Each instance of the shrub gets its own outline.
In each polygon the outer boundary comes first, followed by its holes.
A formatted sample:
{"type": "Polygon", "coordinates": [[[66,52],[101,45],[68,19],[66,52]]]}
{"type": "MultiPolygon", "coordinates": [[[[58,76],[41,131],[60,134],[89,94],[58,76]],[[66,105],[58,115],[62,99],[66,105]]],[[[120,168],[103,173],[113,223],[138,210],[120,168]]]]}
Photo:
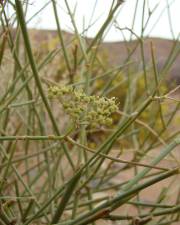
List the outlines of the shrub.
{"type": "MultiPolygon", "coordinates": [[[[43,42],[35,40],[32,30],[28,30],[25,19],[26,9],[28,2],[14,1],[1,1],[0,16],[1,20],[0,53],[1,75],[0,122],[0,169],[0,224],[57,224],[61,225],[110,224],[172,224],[179,221],[180,215],[179,184],[178,180],[179,170],[178,147],[180,143],[178,120],[179,101],[177,91],[179,87],[175,86],[171,91],[163,80],[165,71],[158,72],[155,53],[151,45],[152,66],[147,66],[144,60],[142,69],[131,63],[131,51],[122,66],[114,67],[108,63],[109,54],[100,48],[101,40],[107,28],[111,23],[121,5],[122,1],[115,1],[107,18],[97,35],[91,40],[84,38],[78,33],[73,15],[66,0],[65,2],[75,30],[75,36],[67,41],[60,27],[55,0],[51,0],[57,24],[58,36],[43,42]],[[8,16],[6,7],[12,7],[15,15],[13,23],[8,16]],[[17,27],[11,26],[16,22],[17,27]],[[56,43],[61,43],[59,48],[56,43]]],[[[143,33],[142,39],[138,40],[142,50],[141,54],[143,59],[143,33]]],[[[173,47],[172,54],[177,49],[173,47]]]]}

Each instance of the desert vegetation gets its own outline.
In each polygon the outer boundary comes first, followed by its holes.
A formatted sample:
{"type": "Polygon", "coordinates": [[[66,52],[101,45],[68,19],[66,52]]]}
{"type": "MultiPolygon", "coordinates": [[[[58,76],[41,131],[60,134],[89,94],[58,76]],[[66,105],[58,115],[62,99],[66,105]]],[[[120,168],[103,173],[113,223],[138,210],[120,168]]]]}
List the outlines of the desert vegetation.
{"type": "MultiPolygon", "coordinates": [[[[179,37],[173,40],[169,53],[166,57],[165,63],[159,69],[156,48],[151,38],[146,46],[149,50],[149,58],[147,62],[145,55],[145,39],[144,32],[153,13],[151,10],[147,22],[142,15],[142,32],[140,37],[133,32],[133,27],[128,29],[136,39],[131,46],[126,40],[122,43],[126,53],[120,63],[113,63],[113,49],[110,43],[104,47],[103,38],[109,26],[116,26],[119,32],[123,32],[115,20],[124,1],[113,1],[106,19],[94,38],[89,39],[79,32],[74,17],[74,12],[69,5],[70,1],[65,0],[66,8],[74,28],[74,35],[69,35],[61,29],[61,20],[57,8],[57,1],[53,0],[49,2],[52,6],[57,26],[57,30],[53,36],[51,31],[44,39],[43,31],[28,29],[26,15],[31,8],[29,1],[11,0],[0,1],[0,69],[1,79],[0,86],[1,90],[0,95],[0,225],[27,225],[31,224],[83,225],[89,224],[96,225],[119,224],[126,225],[178,225],[180,221],[180,154],[179,150],[180,140],[179,130],[180,124],[179,108],[180,104],[178,79],[172,79],[170,72],[173,65],[177,62],[180,51],[179,37]],[[138,60],[133,54],[139,48],[138,60]],[[9,6],[13,12],[10,16],[8,13],[9,6]]],[[[42,8],[33,16],[35,17],[44,9],[42,8]]],[[[136,14],[136,9],[134,9],[134,19],[136,14]]]]}

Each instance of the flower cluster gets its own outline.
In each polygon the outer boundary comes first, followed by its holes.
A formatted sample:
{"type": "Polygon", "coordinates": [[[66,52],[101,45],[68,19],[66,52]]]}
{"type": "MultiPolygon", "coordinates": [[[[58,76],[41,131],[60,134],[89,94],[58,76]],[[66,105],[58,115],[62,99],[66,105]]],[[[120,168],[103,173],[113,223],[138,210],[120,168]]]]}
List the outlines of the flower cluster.
{"type": "Polygon", "coordinates": [[[89,96],[84,93],[83,90],[79,89],[75,89],[69,86],[53,86],[49,88],[49,97],[59,99],[59,100],[63,107],[65,112],[72,118],[75,123],[80,124],[85,124],[93,126],[91,127],[96,127],[99,125],[107,125],[107,126],[112,124],[112,121],[111,114],[117,111],[118,110],[118,106],[117,106],[115,97],[111,98],[102,97],[96,96],[89,96]]]}

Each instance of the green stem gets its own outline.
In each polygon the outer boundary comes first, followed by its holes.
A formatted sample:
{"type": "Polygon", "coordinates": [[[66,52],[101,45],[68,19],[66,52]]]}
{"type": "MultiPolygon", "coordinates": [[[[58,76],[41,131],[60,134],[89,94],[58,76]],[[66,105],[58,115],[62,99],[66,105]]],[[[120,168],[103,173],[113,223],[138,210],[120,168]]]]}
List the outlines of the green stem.
{"type": "MultiPolygon", "coordinates": [[[[44,93],[39,76],[35,61],[33,55],[29,38],[27,30],[26,23],[24,18],[23,9],[21,3],[21,1],[17,0],[15,0],[16,10],[18,20],[21,27],[23,37],[28,57],[31,67],[36,84],[43,102],[45,106],[48,113],[50,119],[54,128],[54,129],[58,136],[60,136],[59,128],[58,127],[55,119],[53,115],[47,99],[44,93]]],[[[63,149],[66,156],[70,164],[74,171],[75,167],[74,164],[68,152],[67,148],[63,143],[62,145],[63,149]]]]}
{"type": "Polygon", "coordinates": [[[69,183],[65,191],[64,195],[63,195],[60,203],[58,207],[52,220],[51,224],[56,224],[60,219],[70,198],[72,196],[73,192],[79,181],[79,180],[81,177],[82,172],[80,171],[75,174],[73,178],[69,183]]]}

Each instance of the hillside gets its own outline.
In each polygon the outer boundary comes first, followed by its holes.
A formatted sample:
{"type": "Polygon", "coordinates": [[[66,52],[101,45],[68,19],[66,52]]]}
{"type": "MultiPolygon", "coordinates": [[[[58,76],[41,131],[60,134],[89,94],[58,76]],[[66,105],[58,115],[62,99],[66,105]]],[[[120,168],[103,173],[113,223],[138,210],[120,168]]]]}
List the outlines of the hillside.
{"type": "MultiPolygon", "coordinates": [[[[161,71],[165,65],[164,71],[168,74],[168,79],[170,76],[174,80],[179,84],[180,82],[180,42],[176,42],[171,40],[156,38],[148,38],[144,40],[144,55],[147,66],[152,64],[151,49],[151,43],[152,41],[155,51],[155,55],[158,69],[161,71]],[[174,50],[172,55],[171,55],[171,51],[174,47],[174,50]],[[167,61],[168,57],[170,59],[171,60],[167,61]]],[[[127,42],[119,41],[121,42],[106,42],[102,43],[100,47],[108,56],[109,63],[113,65],[119,65],[123,63],[127,59],[128,55],[128,51],[133,52],[130,60],[135,62],[139,67],[142,67],[141,47],[139,43],[136,39],[135,41],[127,42]]],[[[57,37],[57,32],[53,30],[54,31],[46,30],[33,30],[33,36],[36,42],[44,42],[48,41],[53,38],[57,37]]],[[[67,43],[74,38],[74,35],[66,32],[64,32],[64,38],[67,43]]],[[[92,39],[85,39],[90,43],[92,39]]]]}

